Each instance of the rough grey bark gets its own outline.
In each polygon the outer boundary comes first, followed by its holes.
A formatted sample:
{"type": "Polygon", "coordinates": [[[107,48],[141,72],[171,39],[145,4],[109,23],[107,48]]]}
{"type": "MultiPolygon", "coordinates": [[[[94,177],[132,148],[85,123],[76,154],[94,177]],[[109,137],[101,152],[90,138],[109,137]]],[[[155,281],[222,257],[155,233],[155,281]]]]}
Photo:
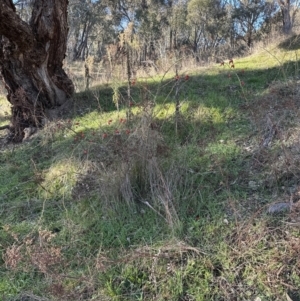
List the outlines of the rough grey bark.
{"type": "Polygon", "coordinates": [[[12,107],[12,118],[10,127],[12,140],[16,141],[22,141],[24,134],[24,129],[30,127],[41,127],[47,110],[58,108],[71,101],[74,90],[72,82],[63,70],[63,60],[65,56],[68,29],[67,20],[67,12],[68,0],[34,0],[31,19],[28,23],[24,22],[17,13],[12,0],[0,0],[0,74],[4,83],[7,93],[7,98],[12,107]]]}

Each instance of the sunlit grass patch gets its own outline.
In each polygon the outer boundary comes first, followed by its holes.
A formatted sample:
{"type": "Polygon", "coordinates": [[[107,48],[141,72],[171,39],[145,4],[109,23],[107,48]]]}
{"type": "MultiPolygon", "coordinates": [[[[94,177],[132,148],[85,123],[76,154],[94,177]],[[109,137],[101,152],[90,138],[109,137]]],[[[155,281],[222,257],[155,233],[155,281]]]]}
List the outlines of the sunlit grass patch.
{"type": "Polygon", "coordinates": [[[160,105],[156,105],[154,110],[153,115],[159,119],[166,119],[171,117],[174,116],[175,110],[175,104],[173,103],[166,103],[168,104],[160,105]]]}
{"type": "Polygon", "coordinates": [[[10,106],[9,102],[4,98],[6,97],[0,95],[0,126],[7,125],[9,123],[9,119],[11,114],[10,110],[10,106]]]}
{"type": "Polygon", "coordinates": [[[283,67],[284,64],[290,63],[294,63],[299,61],[300,50],[292,50],[288,52],[280,49],[276,47],[272,48],[267,47],[261,49],[256,53],[254,55],[239,59],[236,64],[236,68],[240,69],[244,69],[245,71],[249,69],[255,70],[270,69],[274,67],[283,67]]]}
{"type": "Polygon", "coordinates": [[[0,113],[1,115],[7,113],[5,114],[9,114],[10,105],[5,96],[0,94],[0,109],[1,107],[0,113]]]}
{"type": "Polygon", "coordinates": [[[73,158],[69,158],[71,159],[66,159],[52,164],[48,170],[44,171],[44,176],[43,174],[44,179],[42,183],[42,187],[47,187],[47,189],[40,188],[41,195],[42,195],[46,198],[70,198],[73,189],[75,185],[79,174],[84,173],[82,166],[78,161],[73,158]]]}

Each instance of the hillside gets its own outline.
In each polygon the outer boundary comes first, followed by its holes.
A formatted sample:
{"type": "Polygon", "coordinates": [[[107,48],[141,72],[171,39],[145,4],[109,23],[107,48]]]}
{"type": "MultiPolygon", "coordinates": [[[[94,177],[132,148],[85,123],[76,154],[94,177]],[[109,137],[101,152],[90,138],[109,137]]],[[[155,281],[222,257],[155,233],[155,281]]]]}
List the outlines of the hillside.
{"type": "MultiPolygon", "coordinates": [[[[250,56],[202,68],[181,70],[177,78],[171,71],[163,75],[137,79],[131,86],[131,103],[125,102],[127,87],[115,79],[112,83],[94,83],[90,90],[76,92],[74,109],[67,115],[47,125],[21,144],[6,145],[2,130],[0,154],[0,292],[1,300],[27,301],[40,300],[170,300],[178,301],[235,300],[300,300],[300,167],[299,36],[293,36],[278,45],[259,50],[250,56]],[[117,111],[114,101],[117,89],[120,94],[117,111]]],[[[8,123],[9,109],[3,96],[0,101],[0,126],[8,123]]]]}

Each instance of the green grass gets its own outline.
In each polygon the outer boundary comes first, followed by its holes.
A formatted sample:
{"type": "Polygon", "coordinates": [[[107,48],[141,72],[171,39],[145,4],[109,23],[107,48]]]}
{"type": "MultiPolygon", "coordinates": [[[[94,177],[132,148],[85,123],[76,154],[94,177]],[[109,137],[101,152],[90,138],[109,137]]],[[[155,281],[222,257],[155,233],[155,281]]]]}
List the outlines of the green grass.
{"type": "MultiPolygon", "coordinates": [[[[287,51],[280,47],[261,51],[251,56],[235,60],[235,69],[216,65],[199,71],[191,70],[189,79],[185,80],[186,71],[181,74],[181,79],[177,82],[172,74],[138,81],[132,89],[131,119],[127,121],[128,111],[127,103],[121,98],[119,112],[112,101],[113,90],[108,84],[100,85],[76,94],[74,110],[66,118],[49,124],[28,142],[18,145],[0,145],[0,295],[5,300],[19,300],[34,296],[57,300],[253,300],[285,300],[287,295],[299,301],[299,263],[300,240],[298,228],[289,225],[298,221],[298,210],[267,216],[268,204],[277,201],[289,201],[292,196],[296,205],[300,162],[297,150],[298,119],[297,86],[294,78],[298,76],[297,50],[287,51]],[[268,147],[261,147],[270,131],[270,122],[277,129],[268,147]],[[176,116],[176,99],[180,100],[180,113],[176,116]],[[179,93],[175,96],[177,84],[179,93]]],[[[1,98],[0,125],[7,123],[7,104],[1,98]]],[[[120,92],[126,99],[126,87],[120,87],[120,92]]]]}

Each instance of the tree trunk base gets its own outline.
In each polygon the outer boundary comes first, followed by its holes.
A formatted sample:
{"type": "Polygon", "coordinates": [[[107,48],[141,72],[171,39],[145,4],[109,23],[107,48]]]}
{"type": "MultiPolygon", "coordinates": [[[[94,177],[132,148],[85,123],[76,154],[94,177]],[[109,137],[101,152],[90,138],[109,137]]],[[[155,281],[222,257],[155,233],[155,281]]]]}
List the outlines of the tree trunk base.
{"type": "Polygon", "coordinates": [[[7,98],[12,107],[11,112],[11,124],[9,127],[11,140],[15,142],[21,142],[28,133],[28,128],[41,128],[45,123],[45,119],[54,119],[66,112],[69,105],[72,100],[74,89],[73,83],[63,69],[63,61],[65,57],[68,30],[67,19],[67,12],[68,0],[32,0],[32,13],[31,20],[27,23],[22,20],[16,12],[15,6],[11,0],[4,2],[0,0],[0,73],[6,89],[8,93],[7,98]]]}

